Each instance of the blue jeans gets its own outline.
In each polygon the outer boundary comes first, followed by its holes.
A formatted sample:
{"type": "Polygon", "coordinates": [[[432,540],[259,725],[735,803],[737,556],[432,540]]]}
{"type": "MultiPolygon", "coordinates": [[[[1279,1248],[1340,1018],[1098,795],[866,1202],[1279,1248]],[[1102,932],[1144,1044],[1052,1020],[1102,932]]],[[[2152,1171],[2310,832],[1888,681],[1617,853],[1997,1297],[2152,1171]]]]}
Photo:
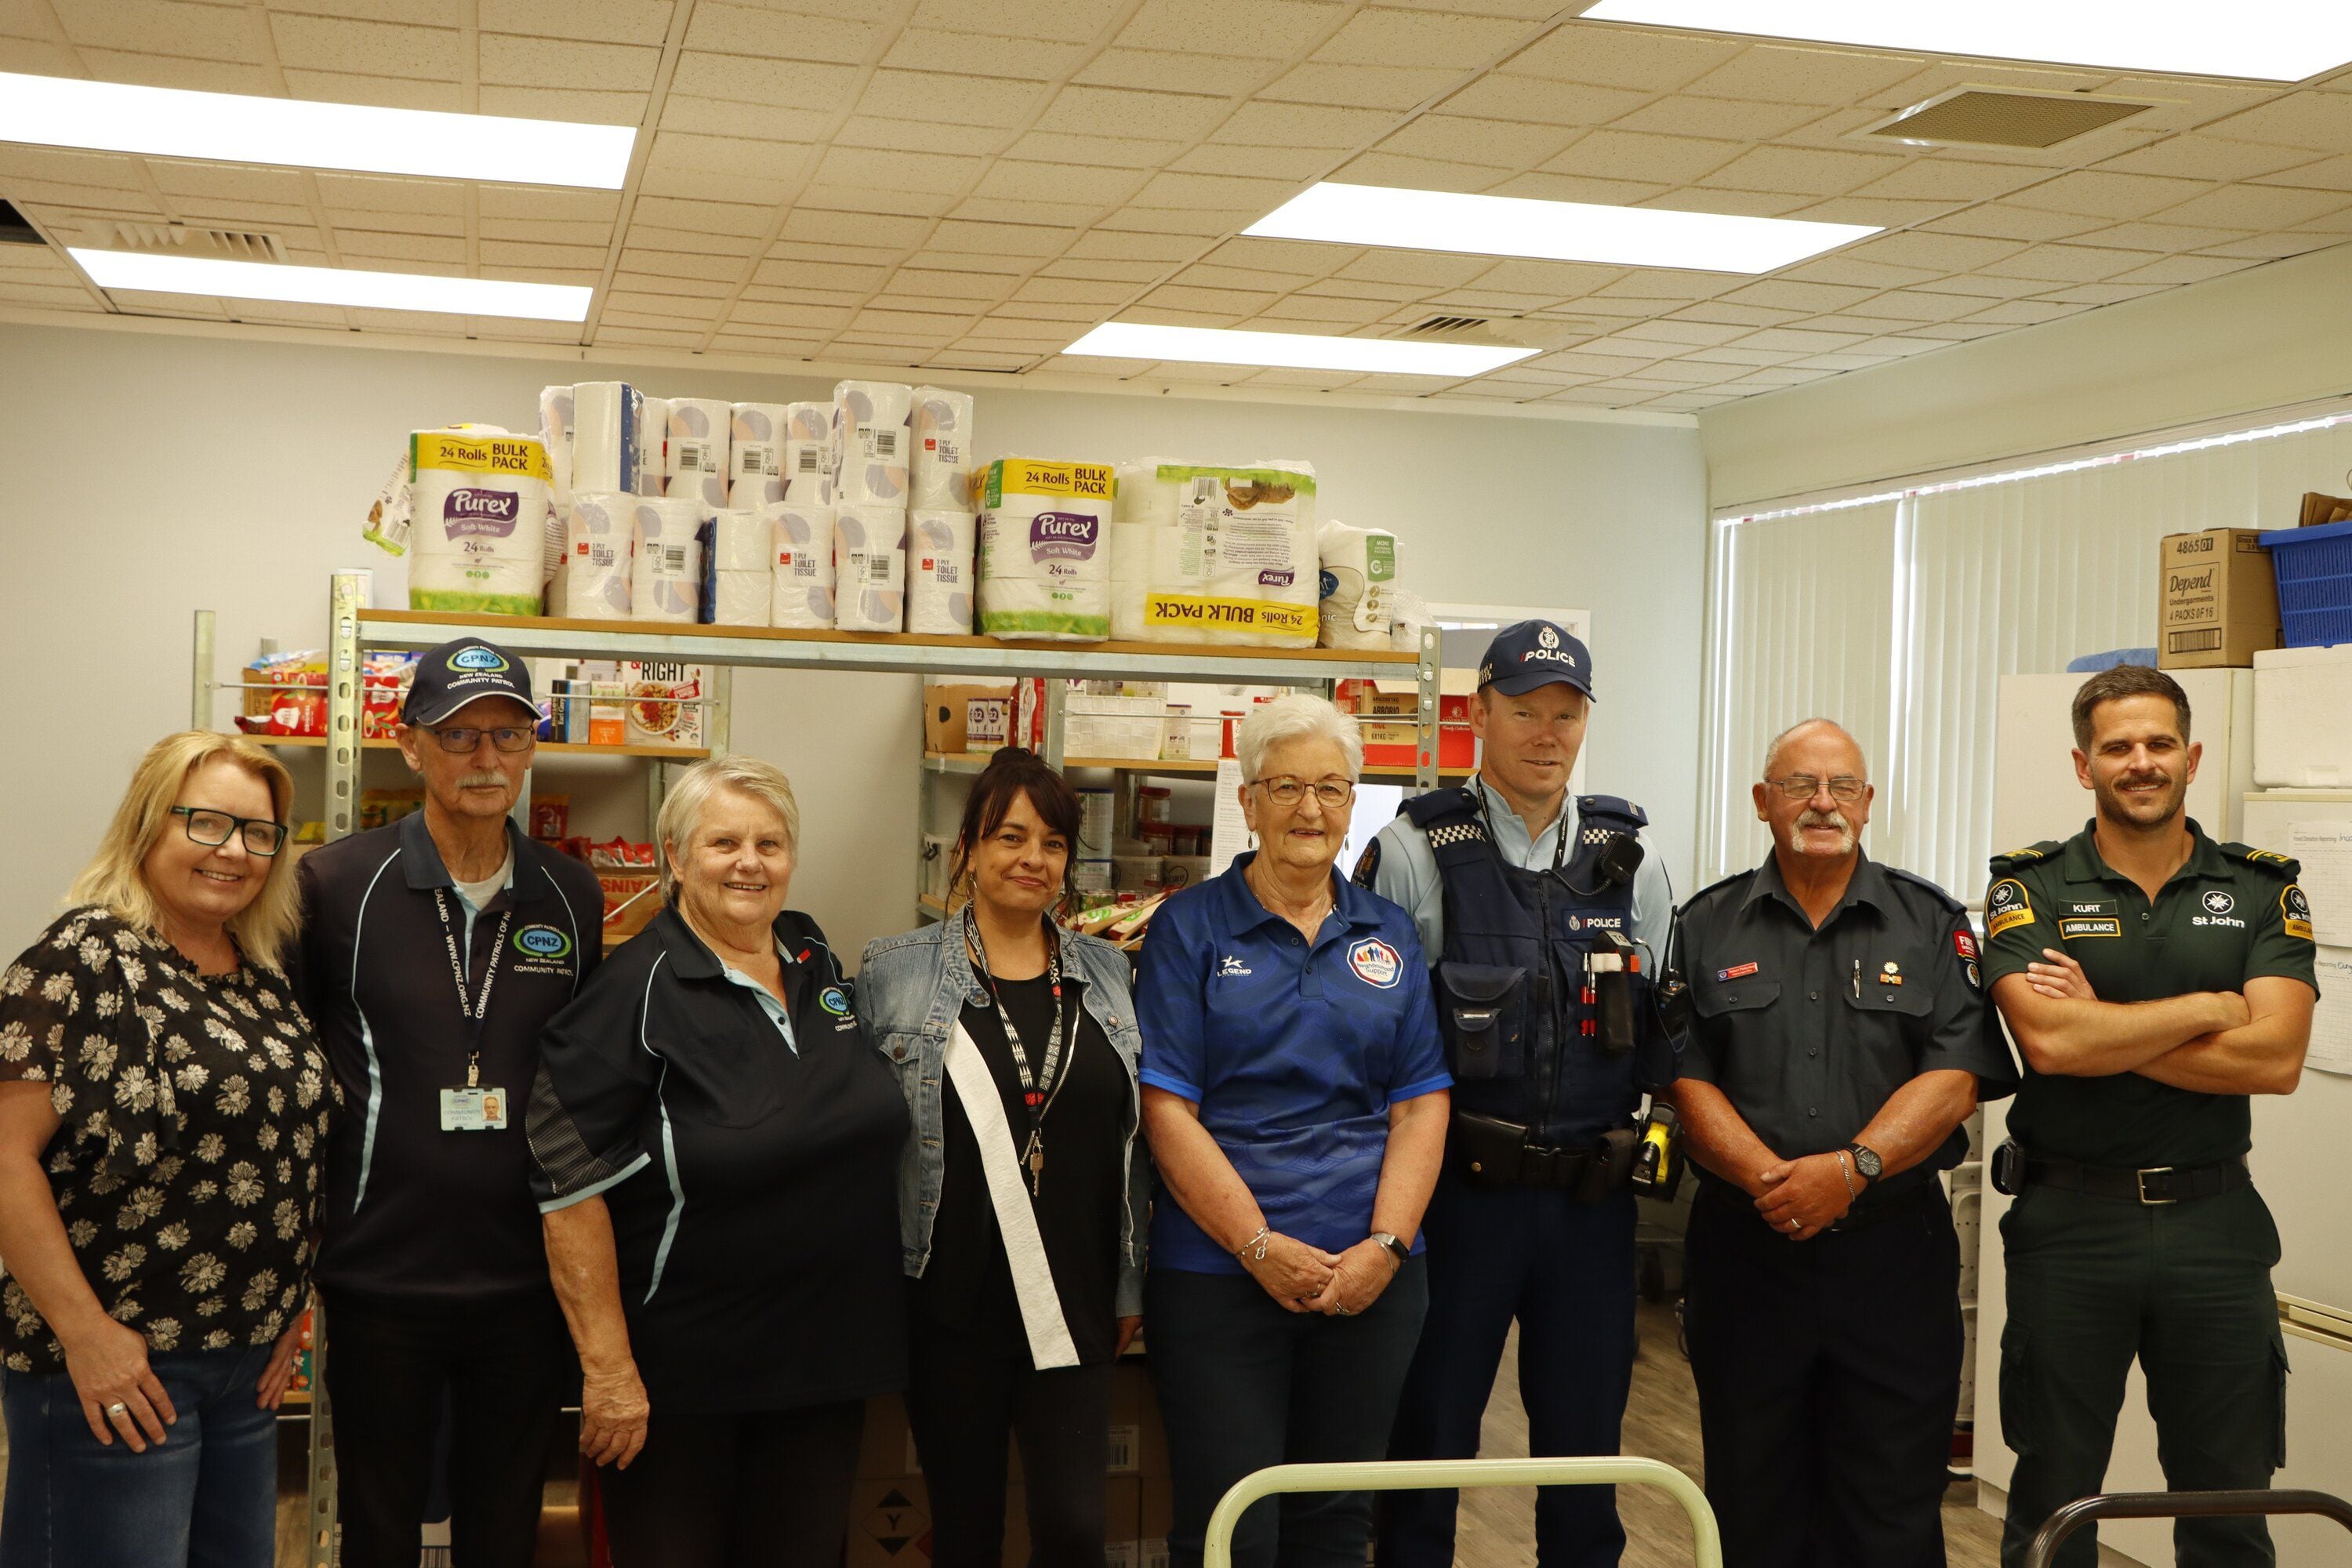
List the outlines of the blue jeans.
{"type": "Polygon", "coordinates": [[[277,1454],[275,1413],[257,1406],[257,1386],[271,1348],[150,1355],[150,1365],[177,1412],[164,1443],[135,1455],[121,1438],[101,1447],[90,1430],[68,1375],[5,1373],[0,1388],[9,1442],[5,1513],[0,1513],[0,1568],[270,1568],[274,1559],[277,1454]]]}

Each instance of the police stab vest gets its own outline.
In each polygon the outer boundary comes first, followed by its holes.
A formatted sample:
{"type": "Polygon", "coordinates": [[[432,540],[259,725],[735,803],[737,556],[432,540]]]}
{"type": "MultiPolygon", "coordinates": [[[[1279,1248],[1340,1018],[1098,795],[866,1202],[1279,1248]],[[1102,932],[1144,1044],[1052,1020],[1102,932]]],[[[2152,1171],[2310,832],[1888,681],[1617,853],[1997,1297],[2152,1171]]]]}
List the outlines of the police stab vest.
{"type": "Polygon", "coordinates": [[[1432,975],[1451,1068],[1454,1108],[1527,1125],[1538,1143],[1566,1147],[1629,1123],[1645,1089],[1672,1077],[1672,1053],[1653,1005],[1653,970],[1661,956],[1643,952],[1633,984],[1638,1041],[1631,1051],[1604,1051],[1598,1032],[1597,1008],[1586,1000],[1586,956],[1612,946],[1607,932],[1633,937],[1633,887],[1608,882],[1599,863],[1611,844],[1647,825],[1642,808],[1614,796],[1580,796],[1577,840],[1559,868],[1526,869],[1507,864],[1492,840],[1476,793],[1450,788],[1408,799],[1402,812],[1426,834],[1442,879],[1446,942],[1432,975]]]}

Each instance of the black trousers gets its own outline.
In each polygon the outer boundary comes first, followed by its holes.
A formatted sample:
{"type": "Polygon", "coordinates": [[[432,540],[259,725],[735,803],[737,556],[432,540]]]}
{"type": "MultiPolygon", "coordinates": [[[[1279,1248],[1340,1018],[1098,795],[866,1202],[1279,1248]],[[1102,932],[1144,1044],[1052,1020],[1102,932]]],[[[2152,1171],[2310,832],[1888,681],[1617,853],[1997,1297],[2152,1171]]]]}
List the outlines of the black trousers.
{"type": "Polygon", "coordinates": [[[1008,1343],[998,1336],[964,1334],[915,1315],[909,1352],[908,1418],[929,1491],[933,1531],[931,1568],[998,1568],[1003,1556],[1009,1435],[1020,1444],[1034,1568],[1101,1568],[1106,1542],[1105,1483],[1108,1462],[1109,1363],[1036,1371],[1024,1342],[1008,1343]]]}
{"type": "Polygon", "coordinates": [[[415,1568],[446,1394],[454,1407],[454,1443],[450,1457],[452,1559],[456,1568],[529,1568],[534,1553],[551,1436],[578,1374],[569,1336],[551,1293],[440,1304],[398,1302],[331,1289],[324,1292],[325,1379],[334,1426],[342,1563],[349,1568],[415,1568]]]}
{"type": "Polygon", "coordinates": [[[1957,1237],[1940,1189],[1930,1186],[1886,1217],[1851,1232],[1827,1231],[1801,1243],[1775,1234],[1750,1211],[1703,1194],[1692,1212],[1686,1241],[1688,1344],[1700,1405],[1707,1495],[1721,1528],[1727,1568],[1942,1568],[1946,1562],[1941,1515],[1963,1350],[1957,1237]]]}
{"type": "Polygon", "coordinates": [[[863,1399],[784,1411],[665,1415],[655,1406],[645,1447],[625,1471],[606,1468],[599,1471],[614,1568],[835,1568],[841,1563],[865,1413],[863,1399]]]}
{"type": "MultiPolygon", "coordinates": [[[[1384,1457],[1402,1384],[1429,1301],[1424,1259],[1406,1261],[1377,1301],[1362,1313],[1346,1318],[1287,1311],[1249,1277],[1153,1268],[1145,1284],[1150,1367],[1168,1437],[1172,1481],[1172,1522],[1169,1539],[1171,1568],[1200,1568],[1208,1517],[1233,1483],[1256,1470],[1278,1464],[1375,1460],[1384,1457]]],[[[1252,1505],[1236,1525],[1231,1561],[1244,1568],[1363,1568],[1373,1520],[1370,1493],[1286,1494],[1252,1505]]]]}

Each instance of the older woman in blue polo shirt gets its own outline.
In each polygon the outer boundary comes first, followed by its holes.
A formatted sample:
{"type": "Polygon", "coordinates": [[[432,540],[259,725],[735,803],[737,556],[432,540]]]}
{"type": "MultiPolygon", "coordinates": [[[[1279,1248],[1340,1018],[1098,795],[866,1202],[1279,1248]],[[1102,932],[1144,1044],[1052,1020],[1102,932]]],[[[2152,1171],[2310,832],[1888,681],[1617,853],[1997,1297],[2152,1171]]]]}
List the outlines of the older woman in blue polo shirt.
{"type": "MultiPolygon", "coordinates": [[[[1260,846],[1220,876],[1172,898],[1152,921],[1137,988],[1144,1122],[1167,1199],[1155,1205],[1145,1309],[1175,1492],[1170,1545],[1174,1568],[1199,1563],[1209,1512],[1234,1480],[1270,1464],[1381,1458],[1428,1299],[1417,1231],[1441,1163],[1451,1096],[1426,967],[1408,913],[1334,874],[1362,760],[1355,721],[1321,699],[1295,694],[1259,707],[1237,732],[1244,814],[1260,846]]],[[[1371,1523],[1369,1494],[1290,1495],[1254,1506],[1235,1532],[1234,1563],[1361,1568],[1371,1523]]]]}

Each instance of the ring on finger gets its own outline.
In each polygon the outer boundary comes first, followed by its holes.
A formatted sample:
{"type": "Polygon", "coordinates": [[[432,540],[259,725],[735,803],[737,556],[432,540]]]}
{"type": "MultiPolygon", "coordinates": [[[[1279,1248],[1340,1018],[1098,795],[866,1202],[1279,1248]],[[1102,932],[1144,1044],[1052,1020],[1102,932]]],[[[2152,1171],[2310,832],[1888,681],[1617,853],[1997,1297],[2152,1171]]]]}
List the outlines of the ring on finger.
{"type": "Polygon", "coordinates": [[[105,1413],[111,1418],[121,1418],[128,1414],[127,1405],[122,1402],[113,1402],[105,1406],[105,1413]]]}

